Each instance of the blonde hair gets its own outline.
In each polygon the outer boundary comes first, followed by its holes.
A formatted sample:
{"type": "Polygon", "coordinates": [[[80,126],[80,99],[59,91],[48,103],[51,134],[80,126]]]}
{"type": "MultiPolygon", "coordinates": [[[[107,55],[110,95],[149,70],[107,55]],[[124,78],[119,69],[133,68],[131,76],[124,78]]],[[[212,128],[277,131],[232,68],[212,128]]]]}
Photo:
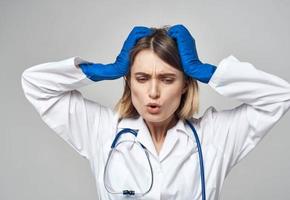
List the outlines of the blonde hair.
{"type": "Polygon", "coordinates": [[[131,73],[131,67],[137,54],[143,50],[151,50],[161,59],[168,64],[180,71],[182,71],[187,85],[187,91],[182,95],[180,104],[175,113],[178,117],[178,118],[183,120],[191,118],[195,113],[198,113],[199,109],[199,90],[197,80],[194,79],[186,75],[183,71],[177,46],[176,42],[167,34],[169,27],[165,26],[161,28],[151,28],[154,32],[149,36],[144,37],[139,39],[137,43],[130,53],[130,66],[127,75],[123,77],[125,82],[123,94],[120,100],[116,104],[114,109],[119,115],[119,120],[123,118],[135,118],[139,117],[139,114],[135,108],[132,102],[131,95],[130,83],[131,73]]]}

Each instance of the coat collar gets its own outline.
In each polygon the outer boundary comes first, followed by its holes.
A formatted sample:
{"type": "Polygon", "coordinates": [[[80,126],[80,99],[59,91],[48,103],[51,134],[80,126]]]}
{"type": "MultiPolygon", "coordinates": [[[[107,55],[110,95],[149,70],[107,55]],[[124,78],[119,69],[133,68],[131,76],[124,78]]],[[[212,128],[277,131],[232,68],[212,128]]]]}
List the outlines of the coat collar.
{"type": "Polygon", "coordinates": [[[163,145],[161,153],[163,153],[158,156],[158,155],[156,150],[152,139],[148,128],[144,120],[140,115],[139,117],[135,118],[124,118],[119,122],[118,127],[118,132],[123,129],[126,128],[130,128],[136,130],[138,134],[137,136],[137,140],[143,144],[153,156],[161,161],[168,155],[177,143],[179,136],[178,134],[185,134],[194,141],[194,152],[197,151],[197,147],[195,139],[193,133],[191,129],[186,123],[186,122],[180,119],[179,120],[176,125],[167,131],[167,137],[165,142],[167,142],[166,146],[163,145]]]}

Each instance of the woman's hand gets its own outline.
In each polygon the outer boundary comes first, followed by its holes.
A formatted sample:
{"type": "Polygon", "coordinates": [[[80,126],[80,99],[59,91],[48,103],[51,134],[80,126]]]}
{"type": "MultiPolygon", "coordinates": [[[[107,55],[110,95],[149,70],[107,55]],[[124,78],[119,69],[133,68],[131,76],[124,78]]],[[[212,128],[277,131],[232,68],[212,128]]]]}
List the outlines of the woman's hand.
{"type": "Polygon", "coordinates": [[[152,29],[142,26],[135,26],[132,30],[124,43],[123,47],[120,53],[117,57],[115,62],[116,68],[120,71],[120,75],[122,76],[126,75],[129,69],[130,59],[130,51],[136,44],[139,39],[149,35],[152,33],[152,29]]]}
{"type": "Polygon", "coordinates": [[[208,64],[204,64],[199,60],[196,49],[195,41],[188,30],[182,25],[178,24],[173,26],[168,30],[168,35],[174,39],[177,43],[178,49],[180,55],[181,61],[184,71],[187,75],[204,83],[208,83],[211,77],[215,71],[216,70],[216,66],[208,64]]]}
{"type": "Polygon", "coordinates": [[[94,81],[106,80],[110,80],[119,78],[126,75],[127,74],[129,70],[130,58],[130,50],[136,45],[137,41],[141,38],[149,35],[152,33],[152,29],[142,26],[135,26],[131,31],[128,36],[124,43],[120,53],[117,57],[114,63],[109,64],[93,63],[85,63],[79,64],[80,67],[87,77],[94,81]]]}

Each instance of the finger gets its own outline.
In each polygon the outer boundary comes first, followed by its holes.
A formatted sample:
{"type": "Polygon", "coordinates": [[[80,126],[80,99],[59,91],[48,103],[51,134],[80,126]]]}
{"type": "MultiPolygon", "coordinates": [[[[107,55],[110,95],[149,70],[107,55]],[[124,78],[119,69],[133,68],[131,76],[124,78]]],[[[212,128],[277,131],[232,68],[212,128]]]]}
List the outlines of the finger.
{"type": "Polygon", "coordinates": [[[125,48],[128,49],[132,49],[130,48],[134,47],[138,40],[144,37],[151,35],[151,34],[153,31],[152,29],[142,26],[135,26],[131,32],[130,33],[125,42],[125,48]]]}
{"type": "Polygon", "coordinates": [[[185,28],[182,24],[178,24],[174,25],[171,27],[170,28],[168,31],[169,36],[170,36],[175,39],[178,39],[179,33],[180,33],[184,32],[185,28]]]}
{"type": "Polygon", "coordinates": [[[142,26],[135,26],[129,35],[129,38],[134,41],[135,41],[143,37],[148,36],[153,32],[153,30],[149,28],[142,26]]]}

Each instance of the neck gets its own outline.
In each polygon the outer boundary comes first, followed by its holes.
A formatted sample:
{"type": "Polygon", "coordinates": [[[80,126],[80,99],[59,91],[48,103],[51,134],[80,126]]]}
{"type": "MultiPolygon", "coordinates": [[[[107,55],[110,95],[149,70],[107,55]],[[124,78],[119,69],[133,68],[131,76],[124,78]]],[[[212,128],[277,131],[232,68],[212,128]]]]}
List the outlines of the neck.
{"type": "Polygon", "coordinates": [[[150,132],[152,138],[155,144],[156,143],[161,143],[164,141],[167,131],[168,130],[174,126],[177,122],[178,121],[178,117],[176,115],[172,115],[172,116],[165,120],[166,121],[158,122],[151,122],[145,121],[146,124],[150,132]]]}

